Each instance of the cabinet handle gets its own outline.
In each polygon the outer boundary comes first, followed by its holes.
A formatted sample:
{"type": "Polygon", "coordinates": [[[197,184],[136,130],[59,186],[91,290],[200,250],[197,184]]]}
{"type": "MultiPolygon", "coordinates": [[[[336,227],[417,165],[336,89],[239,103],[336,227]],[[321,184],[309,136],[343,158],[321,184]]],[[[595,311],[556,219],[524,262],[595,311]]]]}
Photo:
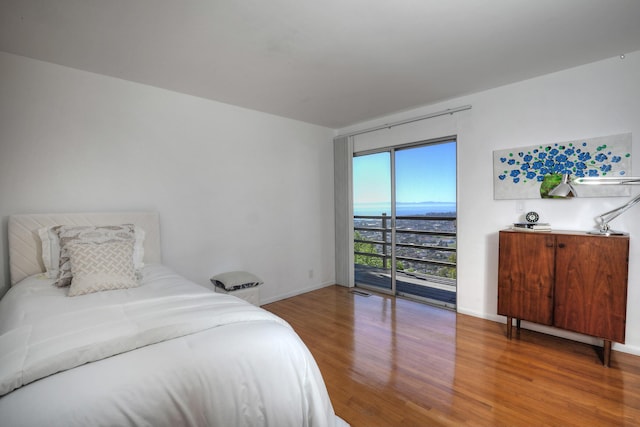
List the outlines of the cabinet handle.
{"type": "Polygon", "coordinates": [[[560,248],[564,248],[565,246],[565,244],[563,243],[559,243],[558,246],[560,248]]]}

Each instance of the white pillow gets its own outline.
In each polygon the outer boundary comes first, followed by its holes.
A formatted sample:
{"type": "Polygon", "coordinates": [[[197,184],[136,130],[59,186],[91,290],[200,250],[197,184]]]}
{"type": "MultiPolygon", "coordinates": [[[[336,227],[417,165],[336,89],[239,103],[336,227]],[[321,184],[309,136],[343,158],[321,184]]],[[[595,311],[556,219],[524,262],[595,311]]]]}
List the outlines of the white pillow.
{"type": "Polygon", "coordinates": [[[41,240],[42,254],[42,259],[46,272],[47,278],[54,279],[58,277],[59,271],[59,260],[60,250],[59,241],[57,233],[54,229],[53,225],[48,227],[43,227],[37,230],[39,236],[41,240]]]}
{"type": "Polygon", "coordinates": [[[67,250],[70,260],[72,277],[69,289],[68,296],[76,296],[100,291],[131,288],[138,286],[135,275],[133,260],[134,240],[122,240],[103,243],[74,243],[67,245],[67,250]]]}

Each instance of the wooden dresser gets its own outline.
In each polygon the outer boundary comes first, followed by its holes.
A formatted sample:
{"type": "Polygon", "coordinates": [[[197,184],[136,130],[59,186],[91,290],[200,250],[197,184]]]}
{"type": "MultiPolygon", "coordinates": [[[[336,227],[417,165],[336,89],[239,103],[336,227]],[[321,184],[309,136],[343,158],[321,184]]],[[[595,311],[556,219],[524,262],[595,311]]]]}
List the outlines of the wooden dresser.
{"type": "Polygon", "coordinates": [[[512,320],[516,319],[518,329],[522,320],[547,325],[604,339],[604,365],[609,366],[612,341],[624,343],[626,314],[629,244],[629,236],[602,236],[569,231],[536,232],[509,230],[502,230],[499,235],[498,314],[507,316],[507,337],[512,338],[512,320]]]}

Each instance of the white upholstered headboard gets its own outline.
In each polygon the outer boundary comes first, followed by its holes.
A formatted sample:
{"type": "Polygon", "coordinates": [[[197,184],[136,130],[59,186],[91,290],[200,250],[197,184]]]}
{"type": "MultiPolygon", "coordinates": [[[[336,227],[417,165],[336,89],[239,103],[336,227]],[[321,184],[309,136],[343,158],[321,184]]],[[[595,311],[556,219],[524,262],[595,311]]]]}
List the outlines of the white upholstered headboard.
{"type": "Polygon", "coordinates": [[[42,252],[41,241],[36,230],[42,227],[57,225],[104,225],[133,224],[140,227],[145,231],[144,252],[144,263],[161,263],[161,251],[159,229],[159,214],[154,212],[119,212],[113,213],[23,214],[11,215],[8,221],[9,258],[11,282],[12,286],[26,277],[46,271],[42,260],[42,252]]]}

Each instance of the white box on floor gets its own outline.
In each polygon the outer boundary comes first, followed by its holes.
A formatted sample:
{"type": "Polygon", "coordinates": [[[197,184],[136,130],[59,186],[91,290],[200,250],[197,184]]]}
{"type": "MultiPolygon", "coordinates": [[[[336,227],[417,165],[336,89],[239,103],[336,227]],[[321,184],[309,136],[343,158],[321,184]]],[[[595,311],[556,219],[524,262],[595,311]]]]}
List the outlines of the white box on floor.
{"type": "Polygon", "coordinates": [[[247,288],[227,291],[219,287],[215,287],[215,291],[219,293],[223,293],[232,295],[240,298],[256,306],[260,306],[260,297],[259,286],[255,286],[247,288]]]}

